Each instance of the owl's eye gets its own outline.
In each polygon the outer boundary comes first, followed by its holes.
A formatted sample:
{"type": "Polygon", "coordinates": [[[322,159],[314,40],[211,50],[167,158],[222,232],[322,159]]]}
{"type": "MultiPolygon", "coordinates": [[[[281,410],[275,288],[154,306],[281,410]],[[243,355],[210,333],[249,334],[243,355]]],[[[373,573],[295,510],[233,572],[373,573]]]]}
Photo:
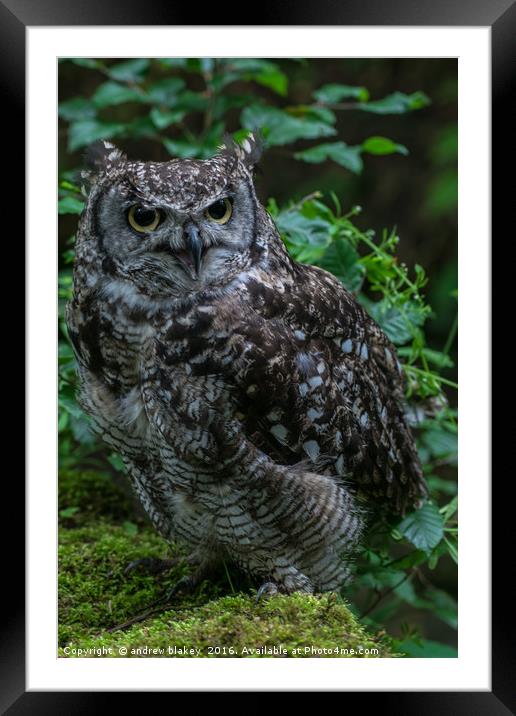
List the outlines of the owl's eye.
{"type": "Polygon", "coordinates": [[[128,222],[132,228],[141,233],[147,233],[153,231],[159,225],[161,218],[161,214],[157,209],[147,208],[140,205],[135,205],[130,208],[127,216],[128,222]]]}
{"type": "Polygon", "coordinates": [[[224,224],[228,222],[232,214],[232,204],[229,198],[225,198],[216,201],[207,208],[205,212],[207,218],[216,223],[220,224],[224,224]]]}

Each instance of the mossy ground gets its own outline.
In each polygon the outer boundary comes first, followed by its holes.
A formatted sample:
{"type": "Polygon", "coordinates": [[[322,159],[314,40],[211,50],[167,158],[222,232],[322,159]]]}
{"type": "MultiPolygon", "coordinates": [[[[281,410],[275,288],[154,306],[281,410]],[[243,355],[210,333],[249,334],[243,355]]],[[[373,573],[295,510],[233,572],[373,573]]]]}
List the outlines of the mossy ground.
{"type": "Polygon", "coordinates": [[[255,606],[255,588],[247,579],[230,568],[212,581],[206,581],[191,595],[175,599],[172,607],[124,629],[109,631],[111,627],[130,620],[143,611],[189,570],[186,566],[179,566],[165,575],[149,575],[136,570],[124,575],[124,569],[130,561],[143,557],[170,557],[170,549],[151,527],[134,516],[134,511],[122,490],[115,485],[111,476],[92,472],[65,472],[60,476],[59,585],[59,656],[167,657],[171,656],[232,657],[290,656],[353,657],[386,657],[393,656],[385,637],[369,634],[357,621],[344,601],[335,594],[312,596],[299,594],[268,597],[255,606]]]}

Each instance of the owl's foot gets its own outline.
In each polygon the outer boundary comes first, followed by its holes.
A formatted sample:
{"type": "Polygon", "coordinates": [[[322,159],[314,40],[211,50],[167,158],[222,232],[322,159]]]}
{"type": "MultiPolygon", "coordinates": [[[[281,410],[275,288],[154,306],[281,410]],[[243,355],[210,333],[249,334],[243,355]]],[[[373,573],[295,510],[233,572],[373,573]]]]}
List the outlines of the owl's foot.
{"type": "Polygon", "coordinates": [[[255,602],[255,606],[257,606],[261,599],[264,595],[271,596],[275,595],[279,592],[278,587],[274,582],[267,581],[261,585],[257,592],[255,602]]]}
{"type": "Polygon", "coordinates": [[[123,573],[126,575],[135,570],[142,571],[147,574],[156,575],[171,569],[182,561],[183,558],[165,559],[150,557],[144,557],[132,561],[126,566],[123,573]]]}

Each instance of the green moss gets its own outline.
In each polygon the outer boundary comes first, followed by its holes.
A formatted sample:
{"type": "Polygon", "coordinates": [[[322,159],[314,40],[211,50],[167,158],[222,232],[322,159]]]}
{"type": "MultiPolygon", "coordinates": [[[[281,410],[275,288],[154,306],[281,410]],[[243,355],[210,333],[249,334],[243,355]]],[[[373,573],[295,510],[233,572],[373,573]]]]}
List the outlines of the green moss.
{"type": "Polygon", "coordinates": [[[355,620],[348,608],[329,595],[316,596],[296,594],[289,596],[281,595],[272,597],[255,606],[254,597],[247,595],[226,596],[212,601],[203,606],[172,609],[141,624],[133,625],[129,630],[99,634],[71,640],[69,644],[59,650],[60,656],[92,656],[103,655],[117,657],[170,657],[257,657],[280,656],[303,657],[383,657],[392,655],[386,645],[366,632],[355,620]]]}
{"type": "Polygon", "coordinates": [[[212,581],[205,581],[192,596],[178,598],[173,607],[122,630],[108,632],[109,628],[129,620],[142,612],[188,571],[181,564],[165,575],[150,575],[135,570],[126,575],[124,569],[130,561],[143,557],[170,557],[171,549],[151,527],[124,520],[125,512],[118,512],[119,524],[114,518],[113,486],[100,481],[88,472],[76,477],[76,485],[69,474],[63,482],[60,507],[65,510],[73,503],[79,508],[72,516],[64,518],[59,533],[59,655],[64,656],[228,656],[279,656],[278,649],[286,649],[286,656],[355,656],[364,657],[393,656],[386,642],[366,632],[343,601],[335,595],[311,596],[299,594],[266,598],[255,606],[255,592],[245,580],[239,580],[237,573],[223,573],[212,581]],[[102,494],[107,498],[96,516],[90,508],[102,494]],[[329,652],[304,652],[312,647],[329,652]],[[233,589],[241,590],[228,596],[233,589]]]}

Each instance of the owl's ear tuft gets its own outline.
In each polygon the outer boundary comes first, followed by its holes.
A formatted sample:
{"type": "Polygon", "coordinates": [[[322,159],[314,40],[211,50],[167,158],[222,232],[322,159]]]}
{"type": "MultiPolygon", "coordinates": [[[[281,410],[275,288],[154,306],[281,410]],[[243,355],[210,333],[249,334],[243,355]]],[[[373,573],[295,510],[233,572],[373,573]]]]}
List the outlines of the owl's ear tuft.
{"type": "Polygon", "coordinates": [[[89,170],[102,170],[109,164],[114,164],[127,159],[126,155],[111,142],[104,140],[98,140],[87,147],[84,156],[84,160],[85,164],[89,170]]]}
{"type": "Polygon", "coordinates": [[[123,152],[110,142],[105,140],[98,140],[88,146],[84,154],[84,164],[86,168],[81,174],[81,176],[87,185],[92,186],[96,181],[99,175],[106,170],[127,159],[126,155],[123,152]]]}
{"type": "Polygon", "coordinates": [[[263,152],[264,142],[261,134],[257,129],[246,137],[238,144],[230,134],[225,134],[223,138],[224,143],[220,147],[221,153],[238,158],[249,170],[252,170],[259,162],[263,152]]]}

